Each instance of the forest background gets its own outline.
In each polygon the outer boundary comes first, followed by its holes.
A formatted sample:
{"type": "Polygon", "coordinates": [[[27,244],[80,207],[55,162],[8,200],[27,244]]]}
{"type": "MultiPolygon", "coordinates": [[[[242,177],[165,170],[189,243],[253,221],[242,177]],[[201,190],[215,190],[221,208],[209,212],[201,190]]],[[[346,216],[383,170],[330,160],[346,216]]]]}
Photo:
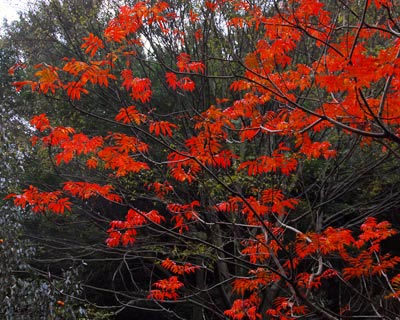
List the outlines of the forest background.
{"type": "Polygon", "coordinates": [[[276,1],[246,0],[186,1],[38,0],[15,21],[3,24],[0,45],[1,140],[0,211],[0,313],[7,319],[217,319],[397,319],[400,312],[399,229],[400,57],[400,5],[394,1],[276,1]]]}

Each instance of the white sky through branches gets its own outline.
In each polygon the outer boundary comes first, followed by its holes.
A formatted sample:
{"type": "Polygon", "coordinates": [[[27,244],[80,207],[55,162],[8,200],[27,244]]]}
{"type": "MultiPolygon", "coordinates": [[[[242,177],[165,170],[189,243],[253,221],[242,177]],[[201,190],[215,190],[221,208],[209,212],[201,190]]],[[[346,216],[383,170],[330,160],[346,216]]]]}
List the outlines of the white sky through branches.
{"type": "Polygon", "coordinates": [[[22,11],[27,8],[28,4],[29,4],[29,0],[0,0],[0,24],[2,23],[4,18],[5,18],[10,22],[18,18],[18,11],[22,11]]]}

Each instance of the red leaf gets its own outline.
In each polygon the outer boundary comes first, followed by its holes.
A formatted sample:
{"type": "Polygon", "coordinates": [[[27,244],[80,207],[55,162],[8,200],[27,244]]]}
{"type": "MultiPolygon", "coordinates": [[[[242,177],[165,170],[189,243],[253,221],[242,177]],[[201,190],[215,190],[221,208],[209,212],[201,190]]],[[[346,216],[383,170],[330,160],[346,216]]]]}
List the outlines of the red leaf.
{"type": "Polygon", "coordinates": [[[162,301],[167,300],[175,300],[179,297],[179,293],[175,292],[185,285],[183,283],[179,281],[177,276],[172,276],[167,279],[164,279],[160,280],[153,284],[154,287],[159,288],[157,289],[151,290],[151,291],[148,297],[153,299],[162,301]]]}
{"type": "Polygon", "coordinates": [[[151,122],[149,129],[150,133],[152,133],[154,132],[157,137],[158,135],[159,137],[160,133],[165,136],[169,136],[172,137],[172,129],[174,129],[178,128],[178,126],[167,121],[160,121],[156,122],[151,122]]]}
{"type": "Polygon", "coordinates": [[[30,124],[34,126],[35,128],[41,132],[45,131],[47,129],[51,128],[50,123],[48,119],[46,113],[45,115],[44,113],[37,116],[35,116],[30,120],[30,124]]]}
{"type": "Polygon", "coordinates": [[[81,48],[86,48],[85,51],[85,53],[89,53],[90,56],[93,57],[99,49],[103,49],[104,47],[103,41],[98,37],[93,35],[91,32],[88,37],[85,37],[82,39],[86,41],[81,45],[81,48]]]}
{"type": "Polygon", "coordinates": [[[176,89],[178,84],[177,83],[177,77],[174,73],[170,72],[167,72],[165,75],[166,81],[169,87],[175,90],[176,89]]]}
{"type": "Polygon", "coordinates": [[[14,75],[16,70],[20,68],[23,69],[27,68],[26,67],[26,64],[21,62],[18,62],[13,65],[13,66],[8,69],[8,74],[10,75],[14,75]]]}
{"type": "Polygon", "coordinates": [[[134,105],[132,105],[126,108],[121,108],[118,114],[116,115],[115,120],[127,124],[134,122],[138,125],[142,123],[146,120],[146,115],[143,114],[138,111],[134,105]]]}
{"type": "Polygon", "coordinates": [[[193,91],[195,88],[195,84],[193,80],[188,77],[182,77],[177,84],[182,90],[189,91],[193,91]]]}
{"type": "Polygon", "coordinates": [[[68,82],[64,87],[67,91],[67,95],[69,96],[71,100],[80,100],[82,92],[84,94],[88,94],[88,90],[84,88],[82,83],[80,82],[68,82]]]}

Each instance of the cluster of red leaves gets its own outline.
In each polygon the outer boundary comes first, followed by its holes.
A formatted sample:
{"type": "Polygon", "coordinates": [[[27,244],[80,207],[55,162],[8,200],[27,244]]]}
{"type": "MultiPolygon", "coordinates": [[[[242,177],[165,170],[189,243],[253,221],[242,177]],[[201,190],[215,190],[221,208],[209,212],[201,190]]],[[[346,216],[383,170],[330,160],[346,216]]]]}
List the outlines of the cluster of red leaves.
{"type": "Polygon", "coordinates": [[[154,121],[150,123],[149,129],[150,133],[154,133],[158,137],[161,133],[163,136],[167,136],[172,137],[173,131],[173,130],[178,128],[178,126],[174,124],[167,121],[154,121]]]}
{"type": "Polygon", "coordinates": [[[64,183],[63,190],[68,193],[83,200],[86,200],[95,197],[99,196],[109,201],[114,202],[121,203],[122,199],[119,195],[112,192],[114,189],[112,185],[100,185],[96,183],[82,182],[77,182],[69,181],[64,183]]]}
{"type": "Polygon", "coordinates": [[[29,86],[33,92],[37,92],[45,94],[50,93],[55,94],[56,90],[61,90],[67,93],[68,97],[72,100],[80,100],[83,93],[88,95],[89,91],[86,87],[88,83],[108,87],[109,83],[109,79],[116,80],[116,76],[110,73],[110,66],[113,64],[108,60],[93,61],[88,64],[88,63],[83,62],[72,59],[65,59],[64,67],[60,69],[46,64],[40,64],[34,67],[40,70],[35,73],[36,81],[29,80],[14,82],[14,86],[18,92],[25,86],[29,86]],[[70,74],[78,79],[75,81],[67,81],[63,82],[61,79],[60,73],[70,74]]]}
{"type": "Polygon", "coordinates": [[[237,170],[247,169],[248,176],[259,175],[264,173],[281,171],[283,174],[288,175],[292,172],[297,168],[297,161],[295,158],[285,155],[283,151],[290,151],[290,148],[286,147],[282,144],[281,144],[278,149],[274,151],[271,157],[267,156],[260,156],[255,160],[242,162],[237,170]]]}
{"type": "Polygon", "coordinates": [[[36,213],[52,212],[58,214],[62,214],[66,211],[71,211],[71,203],[69,197],[62,197],[62,191],[45,192],[39,191],[35,186],[29,186],[29,188],[24,190],[21,194],[9,194],[6,199],[14,198],[14,204],[23,208],[29,206],[32,211],[36,213]]]}
{"type": "Polygon", "coordinates": [[[137,110],[136,106],[132,105],[126,108],[121,108],[119,113],[115,116],[115,120],[121,122],[125,124],[134,124],[139,125],[144,122],[146,121],[146,115],[141,113],[137,110]]]}
{"type": "Polygon", "coordinates": [[[167,72],[165,76],[167,84],[169,85],[169,87],[175,90],[178,88],[182,89],[182,90],[191,92],[194,91],[195,87],[195,83],[191,78],[187,77],[178,78],[176,74],[171,72],[167,72]]]}
{"type": "Polygon", "coordinates": [[[144,78],[134,77],[132,70],[128,69],[124,69],[121,73],[121,77],[123,81],[122,85],[126,90],[130,92],[130,95],[133,100],[137,100],[143,102],[141,103],[149,102],[151,98],[152,91],[151,90],[151,82],[149,78],[144,78]]]}
{"type": "Polygon", "coordinates": [[[303,305],[300,305],[293,301],[285,297],[279,297],[274,299],[274,307],[276,308],[271,308],[266,311],[266,314],[274,318],[282,320],[292,320],[297,318],[301,318],[303,316],[307,313],[307,307],[303,305]]]}
{"type": "MultiPolygon", "coordinates": [[[[258,263],[265,263],[272,257],[278,253],[281,248],[276,240],[270,240],[263,234],[258,234],[252,239],[243,240],[240,244],[244,247],[240,252],[247,257],[251,263],[257,264],[258,263]]],[[[281,231],[282,230],[276,229],[275,232],[281,231]]]]}
{"type": "Polygon", "coordinates": [[[136,238],[137,232],[136,228],[144,225],[150,223],[160,224],[166,220],[157,210],[152,210],[148,212],[144,212],[136,209],[129,209],[125,219],[125,221],[115,220],[110,222],[110,227],[107,231],[109,235],[106,241],[107,245],[111,247],[115,247],[121,244],[125,246],[131,245],[135,242],[136,238]]]}
{"type": "Polygon", "coordinates": [[[161,301],[168,300],[176,300],[180,297],[177,291],[178,290],[184,286],[184,284],[183,283],[179,281],[177,276],[172,276],[167,279],[163,279],[158,281],[153,284],[153,286],[157,288],[150,291],[150,293],[148,297],[149,299],[153,299],[161,301]]]}
{"type": "Polygon", "coordinates": [[[201,268],[199,266],[195,266],[189,263],[186,263],[182,265],[179,265],[173,261],[168,258],[164,260],[163,260],[161,264],[164,269],[168,270],[174,274],[179,275],[194,273],[197,269],[201,268]]]}
{"type": "Polygon", "coordinates": [[[113,133],[105,138],[111,144],[103,148],[97,153],[98,157],[104,162],[106,169],[111,169],[115,172],[115,176],[120,177],[125,176],[130,173],[137,173],[143,170],[148,170],[150,169],[147,163],[135,160],[132,154],[140,154],[148,152],[148,145],[135,137],[134,137],[119,133],[113,133]]]}
{"type": "MultiPolygon", "coordinates": [[[[299,236],[296,242],[296,253],[299,260],[300,261],[314,255],[321,255],[326,256],[338,254],[348,266],[343,268],[342,272],[344,279],[358,278],[362,276],[374,276],[379,275],[393,269],[400,261],[400,257],[380,253],[380,245],[382,241],[397,233],[386,220],[378,223],[375,218],[367,218],[361,228],[361,232],[356,239],[354,238],[351,231],[346,229],[337,229],[329,227],[320,234],[314,233],[309,233],[299,236]]],[[[323,276],[313,280],[314,284],[308,282],[308,286],[319,286],[318,282],[323,276]]],[[[304,274],[300,277],[300,282],[304,283],[304,278],[310,275],[304,274]]]]}
{"type": "Polygon", "coordinates": [[[262,315],[257,312],[258,307],[260,303],[260,297],[256,294],[251,294],[248,298],[242,299],[238,299],[233,302],[231,309],[225,310],[224,313],[227,316],[233,319],[238,320],[246,319],[253,320],[262,319],[262,315]]]}
{"type": "MultiPolygon", "coordinates": [[[[152,210],[148,212],[144,212],[136,209],[129,209],[124,221],[120,220],[115,220],[110,222],[110,227],[108,230],[109,236],[106,241],[109,246],[114,247],[120,244],[125,245],[129,245],[134,244],[137,233],[136,228],[151,223],[160,224],[166,221],[165,217],[156,210],[152,210]]],[[[171,221],[179,231],[179,233],[183,233],[183,231],[189,230],[189,224],[197,221],[199,214],[193,209],[201,204],[197,201],[193,201],[192,203],[185,205],[174,203],[167,205],[167,209],[172,215],[171,221]]],[[[164,267],[178,274],[181,274],[176,270],[180,270],[177,265],[174,269],[169,265],[167,261],[164,267]]],[[[193,271],[197,268],[187,264],[189,271],[193,267],[193,271]]],[[[104,198],[111,198],[110,194],[105,195],[101,194],[104,198]]],[[[67,191],[71,192],[69,187],[67,191]]],[[[183,268],[182,271],[187,269],[183,268]]],[[[117,201],[118,199],[113,200],[117,201]]]]}
{"type": "Polygon", "coordinates": [[[85,51],[86,54],[89,54],[93,59],[93,57],[99,49],[103,49],[104,47],[103,41],[98,37],[91,33],[90,33],[88,37],[85,37],[82,39],[86,41],[81,45],[81,48],[86,48],[85,51]]]}
{"type": "Polygon", "coordinates": [[[201,167],[199,163],[195,160],[187,153],[175,152],[171,152],[168,156],[167,161],[168,159],[168,165],[170,168],[170,172],[173,178],[177,181],[182,182],[187,181],[189,184],[195,181],[198,173],[201,171],[201,167]]]}
{"type": "Polygon", "coordinates": [[[168,211],[172,213],[171,221],[175,223],[175,227],[179,229],[179,233],[184,233],[182,232],[189,229],[189,222],[198,221],[199,213],[194,210],[194,208],[200,206],[200,202],[196,200],[188,204],[183,205],[176,203],[168,204],[167,207],[168,211]]]}
{"type": "MultiPolygon", "coordinates": [[[[130,173],[136,173],[142,170],[148,170],[149,167],[147,163],[135,160],[131,154],[140,154],[148,152],[148,145],[136,138],[120,133],[113,133],[105,137],[97,136],[91,138],[82,133],[75,133],[74,128],[64,127],[51,127],[45,113],[32,118],[31,123],[34,127],[41,132],[48,130],[48,134],[41,137],[35,136],[31,139],[34,145],[40,140],[46,146],[56,147],[61,151],[55,155],[56,164],[59,165],[63,162],[66,164],[76,157],[82,155],[87,155],[91,154],[92,156],[86,163],[89,169],[97,168],[99,160],[103,161],[105,169],[110,169],[115,172],[115,176],[119,177],[124,176],[130,173]]],[[[141,116],[134,112],[135,108],[132,106],[127,109],[122,109],[116,118],[125,121],[125,114],[131,118],[141,116]]]]}
{"type": "Polygon", "coordinates": [[[104,35],[108,42],[112,42],[121,43],[125,41],[128,41],[130,36],[134,35],[144,24],[151,25],[155,23],[160,27],[163,32],[169,31],[163,27],[168,19],[174,18],[165,13],[166,9],[170,6],[166,2],[158,1],[151,7],[147,2],[139,1],[133,7],[121,6],[118,16],[110,21],[104,32],[104,35]]]}
{"type": "Polygon", "coordinates": [[[228,212],[232,214],[242,213],[245,218],[247,223],[253,225],[260,225],[261,221],[265,216],[274,214],[281,215],[287,215],[289,210],[293,210],[299,201],[293,198],[285,198],[281,190],[272,189],[261,190],[259,200],[254,197],[245,198],[237,197],[231,197],[228,201],[219,203],[214,207],[221,212],[228,212]]]}
{"type": "MultiPolygon", "coordinates": [[[[186,53],[181,53],[177,58],[177,63],[176,63],[178,70],[180,74],[185,73],[192,73],[203,74],[205,70],[205,65],[201,62],[195,61],[191,61],[190,55],[186,53]]],[[[194,91],[195,87],[195,83],[190,77],[186,76],[182,77],[178,77],[176,73],[172,72],[167,72],[165,75],[166,81],[169,87],[175,90],[178,88],[182,89],[184,91],[190,91],[188,92],[194,91]]]]}

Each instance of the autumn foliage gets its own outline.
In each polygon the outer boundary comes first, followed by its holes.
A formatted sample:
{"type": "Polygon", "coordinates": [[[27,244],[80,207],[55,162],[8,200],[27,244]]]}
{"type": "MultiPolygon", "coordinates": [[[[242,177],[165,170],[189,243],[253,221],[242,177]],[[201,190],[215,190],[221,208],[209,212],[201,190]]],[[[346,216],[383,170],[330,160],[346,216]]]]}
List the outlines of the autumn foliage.
{"type": "Polygon", "coordinates": [[[44,114],[33,117],[30,124],[37,130],[32,143],[48,149],[56,166],[63,170],[79,162],[83,171],[81,179],[66,180],[58,190],[44,191],[32,186],[9,196],[17,206],[28,207],[35,213],[73,214],[75,204],[81,201],[106,201],[119,213],[109,217],[108,235],[104,240],[109,247],[127,249],[146,245],[140,239],[151,234],[161,253],[147,258],[156,268],[142,297],[160,307],[167,303],[203,305],[207,319],[293,319],[307,317],[318,319],[341,319],[358,312],[348,301],[323,302],[330,286],[341,286],[369,307],[363,310],[365,317],[390,319],[399,310],[400,286],[399,257],[383,249],[383,242],[397,233],[391,223],[378,217],[363,215],[352,226],[323,224],[321,211],[305,210],[308,201],[295,185],[297,176],[306,163],[320,163],[340,157],[337,140],[354,137],[365,148],[378,144],[382,153],[393,156],[400,143],[400,35],[393,1],[364,1],[361,7],[354,1],[333,3],[308,0],[270,2],[233,0],[204,1],[203,6],[192,3],[187,14],[162,1],[137,2],[133,7],[123,6],[101,35],[90,34],[83,39],[82,49],[86,56],[84,61],[66,58],[57,66],[42,64],[35,66],[34,79],[14,82],[16,90],[29,89],[40,94],[61,97],[83,115],[97,117],[110,124],[110,131],[97,134],[78,132],[72,127],[53,125],[56,121],[44,114]],[[153,100],[156,91],[163,90],[173,97],[197,103],[208,85],[204,82],[215,80],[225,84],[229,89],[209,98],[207,106],[193,105],[191,111],[172,109],[167,117],[160,115],[153,100]],[[121,104],[102,117],[85,110],[83,101],[99,92],[108,92],[121,104]],[[188,42],[201,48],[208,47],[206,24],[211,18],[224,47],[218,57],[198,52],[186,46],[188,42]],[[144,207],[136,207],[134,196],[125,188],[129,180],[139,181],[141,190],[151,201],[144,207]],[[157,47],[164,45],[165,38],[178,51],[170,59],[159,56],[157,47]],[[254,35],[245,50],[236,50],[235,34],[254,35]],[[366,290],[379,282],[379,304],[366,290]],[[157,78],[145,75],[138,66],[138,61],[143,69],[157,68],[157,78]],[[176,20],[191,26],[186,33],[178,27],[176,20]],[[213,70],[215,63],[220,63],[227,69],[213,70]],[[213,312],[207,304],[219,306],[213,312]],[[223,292],[224,299],[218,297],[217,290],[223,292]]]}

